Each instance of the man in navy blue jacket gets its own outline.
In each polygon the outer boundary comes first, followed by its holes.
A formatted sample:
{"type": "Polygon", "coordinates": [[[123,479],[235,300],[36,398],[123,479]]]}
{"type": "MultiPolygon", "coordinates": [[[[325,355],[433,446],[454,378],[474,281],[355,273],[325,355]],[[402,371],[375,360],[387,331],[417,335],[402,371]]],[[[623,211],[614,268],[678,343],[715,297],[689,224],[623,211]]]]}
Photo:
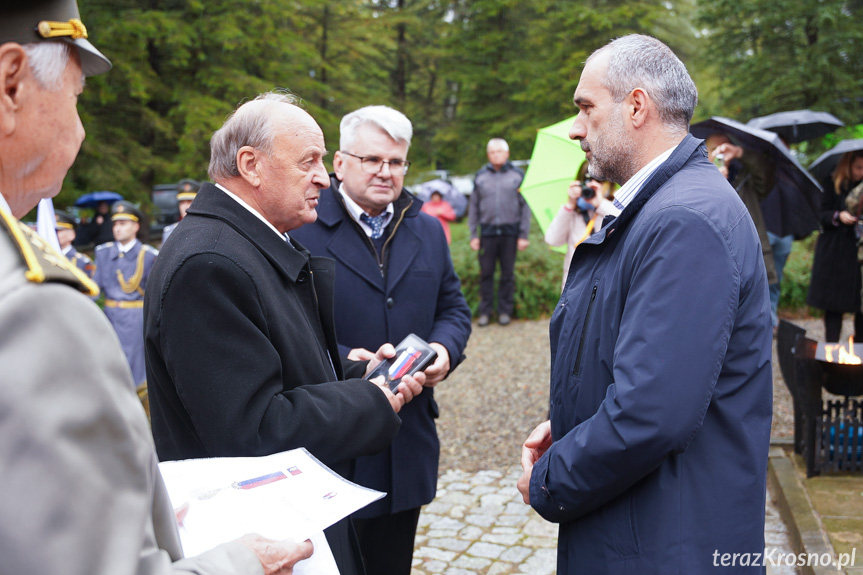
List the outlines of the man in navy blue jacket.
{"type": "Polygon", "coordinates": [[[317,221],[294,231],[293,236],[315,255],[335,259],[335,322],[340,351],[353,359],[366,359],[385,342],[396,345],[411,332],[428,341],[439,357],[426,371],[426,389],[399,413],[403,423],[391,447],[381,453],[357,459],[354,480],[364,486],[387,492],[387,497],[359,511],[354,518],[368,575],[409,575],[416,529],[421,506],[434,499],[440,449],[434,421],[439,412],[431,389],[459,365],[471,330],[471,317],[452,264],[446,239],[438,220],[420,211],[422,202],[402,188],[413,126],[402,113],[384,106],[367,106],[345,116],[340,123],[340,148],[332,159],[335,172],[330,188],[320,193],[317,221]]]}
{"type": "Polygon", "coordinates": [[[698,95],[683,63],[662,42],[646,36],[626,36],[595,52],[587,61],[573,100],[580,109],[569,135],[586,151],[592,176],[624,185],[615,196],[623,212],[577,248],[550,330],[552,358],[550,420],[537,427],[524,444],[519,488],[525,500],[547,520],[560,523],[557,573],[691,575],[714,572],[718,565],[733,573],[763,573],[766,472],[772,410],[771,331],[767,280],[755,227],[738,195],[709,161],[703,143],[687,133],[698,95]],[[737,553],[734,567],[716,560],[737,553]]]}

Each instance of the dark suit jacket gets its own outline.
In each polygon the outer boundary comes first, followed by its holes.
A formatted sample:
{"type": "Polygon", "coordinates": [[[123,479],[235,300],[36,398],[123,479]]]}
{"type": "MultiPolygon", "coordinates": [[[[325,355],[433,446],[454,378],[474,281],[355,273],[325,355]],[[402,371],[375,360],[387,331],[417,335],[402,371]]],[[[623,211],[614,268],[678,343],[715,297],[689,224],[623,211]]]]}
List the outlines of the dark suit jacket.
{"type": "MultiPolygon", "coordinates": [[[[707,159],[701,141],[687,136],[616,220],[586,240],[575,252],[566,286],[551,321],[551,424],[554,443],[533,468],[530,486],[531,505],[546,519],[560,523],[558,573],[687,575],[715,573],[713,552],[762,553],[764,549],[764,515],[767,462],[772,412],[771,327],[767,281],[756,230],[742,201],[707,159]]],[[[763,567],[738,567],[733,573],[762,573],[763,567]]]]}
{"type": "MultiPolygon", "coordinates": [[[[336,262],[335,307],[338,340],[345,355],[351,348],[362,347],[373,351],[386,342],[397,344],[411,332],[430,342],[439,342],[447,348],[453,370],[460,361],[471,330],[470,311],[460,290],[460,282],[454,271],[443,230],[436,219],[420,212],[421,202],[404,190],[394,203],[395,215],[387,229],[382,261],[383,273],[369,238],[349,215],[337,190],[339,182],[333,178],[331,187],[320,194],[317,221],[293,233],[314,255],[332,257],[336,262]]],[[[372,517],[418,507],[434,499],[440,449],[434,420],[439,412],[430,387],[401,410],[402,427],[391,447],[377,455],[357,460],[354,478],[359,484],[388,492],[388,496],[359,511],[358,517],[372,517]]]]}
{"type": "MultiPolygon", "coordinates": [[[[351,459],[385,449],[397,432],[400,422],[380,388],[362,379],[339,380],[363,375],[365,363],[340,362],[333,326],[333,262],[324,258],[311,258],[302,246],[288,244],[251,213],[213,185],[206,183],[154,266],[145,300],[145,335],[153,433],[161,460],[223,456],[259,456],[302,446],[342,475],[349,474],[351,459]]],[[[353,538],[345,521],[327,530],[327,536],[342,574],[356,572],[353,538]]]]}

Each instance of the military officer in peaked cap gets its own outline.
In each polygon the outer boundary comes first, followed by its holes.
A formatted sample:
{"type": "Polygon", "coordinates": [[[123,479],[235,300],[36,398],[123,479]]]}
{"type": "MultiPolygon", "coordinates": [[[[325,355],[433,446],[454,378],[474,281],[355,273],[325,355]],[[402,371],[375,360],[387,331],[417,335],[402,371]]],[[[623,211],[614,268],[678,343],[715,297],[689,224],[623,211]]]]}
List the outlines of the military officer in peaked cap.
{"type": "Polygon", "coordinates": [[[179,216],[179,221],[169,225],[164,228],[162,234],[162,245],[167,240],[185,216],[187,209],[191,206],[192,202],[195,198],[200,187],[200,183],[194,180],[188,179],[184,179],[178,182],[178,192],[176,198],[178,202],[179,216]]]}
{"type": "Polygon", "coordinates": [[[144,359],[143,323],[143,300],[150,271],[159,251],[137,239],[143,217],[140,211],[128,201],[117,201],[112,208],[113,231],[115,240],[95,247],[96,270],[94,279],[105,297],[104,310],[115,330],[128,360],[136,387],[140,386],[147,380],[144,359]]]}
{"type": "Polygon", "coordinates": [[[78,252],[72,244],[76,237],[76,223],[74,218],[69,213],[59,210],[55,211],[56,224],[55,229],[57,234],[61,252],[69,261],[90,278],[92,278],[95,272],[95,263],[85,254],[78,252]]]}
{"type": "Polygon", "coordinates": [[[87,39],[88,34],[74,0],[30,0],[0,7],[0,279],[0,482],[3,486],[0,508],[0,555],[5,573],[84,575],[195,573],[201,574],[284,573],[312,552],[311,544],[270,541],[250,535],[190,559],[183,559],[175,517],[159,473],[153,442],[144,413],[131,387],[131,374],[110,323],[89,298],[99,291],[89,278],[17,220],[44,198],[56,196],[85,136],[75,105],[85,76],[109,71],[111,64],[87,39]]]}

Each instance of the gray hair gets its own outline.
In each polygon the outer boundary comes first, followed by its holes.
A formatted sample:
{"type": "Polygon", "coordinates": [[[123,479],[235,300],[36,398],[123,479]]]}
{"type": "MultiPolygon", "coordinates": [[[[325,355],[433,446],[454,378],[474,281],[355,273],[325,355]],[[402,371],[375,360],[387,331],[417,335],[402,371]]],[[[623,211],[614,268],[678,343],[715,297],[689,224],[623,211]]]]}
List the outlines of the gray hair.
{"type": "Polygon", "coordinates": [[[27,43],[22,46],[27,56],[29,65],[34,77],[41,88],[50,91],[56,91],[61,87],[63,75],[71,55],[72,47],[68,44],[58,41],[39,42],[27,43]]]}
{"type": "Polygon", "coordinates": [[[357,132],[360,127],[371,124],[386,132],[394,141],[406,143],[409,148],[413,132],[411,122],[403,113],[386,106],[379,105],[375,106],[366,106],[344,116],[340,123],[340,149],[346,151],[357,142],[357,132]]]}
{"type": "Polygon", "coordinates": [[[697,90],[685,66],[669,47],[657,39],[649,36],[633,34],[616,39],[593,53],[588,60],[608,50],[610,54],[607,71],[602,83],[610,91],[615,102],[622,102],[627,95],[637,88],[644,89],[657,106],[661,120],[669,127],[687,131],[697,103],[697,90]]]}
{"type": "Polygon", "coordinates": [[[214,133],[210,141],[211,155],[208,173],[211,180],[217,181],[239,176],[237,161],[237,153],[241,147],[250,146],[268,155],[272,153],[276,129],[271,112],[276,105],[285,104],[299,106],[300,99],[292,94],[282,91],[271,91],[259,95],[254,99],[239,106],[226,120],[222,127],[214,133]]]}
{"type": "Polygon", "coordinates": [[[509,146],[506,140],[502,138],[493,138],[488,141],[487,146],[487,151],[494,146],[499,147],[508,152],[509,150],[509,146]]]}

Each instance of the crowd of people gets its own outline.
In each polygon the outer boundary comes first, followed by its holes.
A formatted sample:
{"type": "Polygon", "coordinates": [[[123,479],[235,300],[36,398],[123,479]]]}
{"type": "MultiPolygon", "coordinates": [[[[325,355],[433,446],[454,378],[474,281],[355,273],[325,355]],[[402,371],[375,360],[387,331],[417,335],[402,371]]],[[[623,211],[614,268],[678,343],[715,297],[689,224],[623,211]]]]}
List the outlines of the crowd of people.
{"type": "MultiPolygon", "coordinates": [[[[309,541],[273,541],[252,533],[196,557],[184,558],[174,513],[156,464],[160,461],[216,457],[261,456],[303,446],[333,470],[386,496],[325,530],[326,542],[341,575],[409,575],[420,509],[435,498],[440,447],[434,391],[464,360],[473,320],[450,256],[448,223],[456,217],[439,196],[424,204],[403,187],[414,128],[404,113],[386,106],[366,106],[343,116],[331,175],[323,165],[326,147],[319,123],[288,94],[270,91],[240,105],[211,137],[208,183],[180,182],[180,222],[166,230],[160,251],[139,240],[144,215],[125,200],[99,206],[87,235],[97,242],[94,261],[74,250],[75,219],[57,211],[58,254],[19,221],[42,198],[56,196],[85,136],[74,104],[87,76],[109,72],[112,63],[89,42],[75,0],[42,0],[2,11],[0,27],[0,340],[0,476],[8,494],[0,498],[0,556],[10,573],[285,573],[317,551],[309,541]],[[395,386],[368,377],[410,333],[427,341],[436,359],[395,386]],[[92,301],[101,292],[104,312],[92,301]],[[147,413],[138,399],[147,392],[147,413]]],[[[587,155],[544,239],[567,248],[561,297],[551,319],[550,419],[525,436],[518,487],[525,503],[559,527],[558,573],[707,573],[716,549],[755,554],[763,551],[767,459],[772,411],[771,294],[782,272],[760,204],[774,185],[768,160],[717,132],[704,143],[688,132],[698,93],[683,63],[667,46],[652,37],[632,35],[612,41],[589,56],[572,100],[579,111],[570,133],[587,155]]],[[[470,199],[468,226],[481,269],[478,327],[512,322],[516,257],[528,244],[531,213],[519,189],[525,174],[510,162],[507,141],[491,138],[470,199]]],[[[827,338],[838,337],[843,313],[855,312],[855,327],[862,325],[856,228],[863,202],[863,153],[843,157],[824,199],[809,302],[826,310],[827,338]]]]}

